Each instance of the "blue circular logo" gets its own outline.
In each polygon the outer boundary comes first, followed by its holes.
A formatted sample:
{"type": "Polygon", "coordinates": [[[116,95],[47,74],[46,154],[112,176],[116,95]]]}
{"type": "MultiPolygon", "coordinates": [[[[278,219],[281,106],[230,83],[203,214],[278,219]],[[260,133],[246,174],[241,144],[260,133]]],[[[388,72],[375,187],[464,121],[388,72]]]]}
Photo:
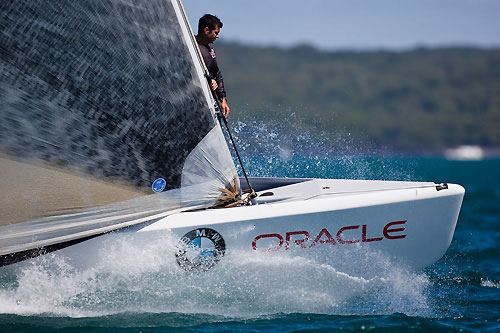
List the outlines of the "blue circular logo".
{"type": "Polygon", "coordinates": [[[165,189],[166,185],[166,183],[165,179],[161,178],[159,178],[155,180],[152,185],[152,190],[157,193],[160,192],[161,192],[165,189]]]}

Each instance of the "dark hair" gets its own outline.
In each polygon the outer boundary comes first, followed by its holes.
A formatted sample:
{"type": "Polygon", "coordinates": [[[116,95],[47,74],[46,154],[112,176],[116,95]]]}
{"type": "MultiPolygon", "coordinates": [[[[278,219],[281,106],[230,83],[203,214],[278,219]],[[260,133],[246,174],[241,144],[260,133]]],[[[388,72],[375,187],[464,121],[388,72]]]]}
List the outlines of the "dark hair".
{"type": "Polygon", "coordinates": [[[206,26],[207,27],[208,27],[210,31],[215,29],[217,25],[219,28],[223,28],[223,24],[221,20],[217,17],[213,15],[209,14],[205,14],[199,19],[198,28],[198,34],[202,34],[206,26]]]}

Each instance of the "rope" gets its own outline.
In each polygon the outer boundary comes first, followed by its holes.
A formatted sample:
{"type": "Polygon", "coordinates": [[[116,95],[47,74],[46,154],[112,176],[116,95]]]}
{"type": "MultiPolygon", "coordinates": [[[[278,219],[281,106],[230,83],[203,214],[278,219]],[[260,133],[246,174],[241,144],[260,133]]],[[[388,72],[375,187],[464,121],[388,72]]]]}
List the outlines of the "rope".
{"type": "Polygon", "coordinates": [[[225,208],[232,207],[244,202],[245,201],[250,199],[254,197],[252,196],[255,195],[255,191],[252,189],[250,193],[244,198],[240,200],[224,206],[222,207],[225,208]]]}

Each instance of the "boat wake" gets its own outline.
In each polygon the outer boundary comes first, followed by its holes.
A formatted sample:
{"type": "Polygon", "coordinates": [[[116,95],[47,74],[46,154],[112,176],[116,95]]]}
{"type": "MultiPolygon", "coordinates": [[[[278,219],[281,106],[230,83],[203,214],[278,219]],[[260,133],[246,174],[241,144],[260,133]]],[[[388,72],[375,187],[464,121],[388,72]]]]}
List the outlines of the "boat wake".
{"type": "Polygon", "coordinates": [[[176,313],[217,315],[232,318],[251,318],[279,313],[316,313],[346,315],[381,314],[403,313],[407,315],[434,316],[428,293],[431,282],[424,273],[416,273],[390,261],[379,253],[370,252],[365,248],[352,248],[347,252],[338,251],[338,256],[329,262],[301,258],[300,251],[286,254],[266,253],[251,255],[234,252],[227,253],[217,266],[206,272],[192,273],[179,269],[174,255],[178,238],[173,235],[158,235],[146,242],[137,241],[137,234],[131,239],[131,234],[116,233],[104,236],[101,248],[96,249],[97,261],[86,268],[76,269],[69,260],[57,252],[22,263],[0,269],[0,313],[7,314],[82,317],[97,317],[123,313],[176,313]],[[355,268],[350,263],[357,263],[355,268]]]}

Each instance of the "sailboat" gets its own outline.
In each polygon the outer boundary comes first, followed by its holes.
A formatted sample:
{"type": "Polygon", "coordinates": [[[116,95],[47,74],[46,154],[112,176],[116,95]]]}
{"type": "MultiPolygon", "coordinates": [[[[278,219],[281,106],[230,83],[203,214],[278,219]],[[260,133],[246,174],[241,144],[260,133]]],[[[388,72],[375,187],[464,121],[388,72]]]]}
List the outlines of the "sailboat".
{"type": "Polygon", "coordinates": [[[235,250],[255,257],[269,253],[294,253],[321,261],[360,248],[377,251],[414,269],[426,268],[441,258],[451,243],[465,191],[460,185],[444,183],[296,178],[239,178],[225,138],[216,102],[207,84],[204,65],[180,0],[95,0],[69,1],[16,0],[2,2],[0,42],[0,169],[2,173],[0,203],[0,266],[17,265],[54,251],[81,261],[92,261],[95,247],[112,232],[128,233],[130,241],[164,233],[174,235],[179,243],[174,252],[165,255],[175,256],[179,270],[195,271],[213,269],[235,250]]]}

